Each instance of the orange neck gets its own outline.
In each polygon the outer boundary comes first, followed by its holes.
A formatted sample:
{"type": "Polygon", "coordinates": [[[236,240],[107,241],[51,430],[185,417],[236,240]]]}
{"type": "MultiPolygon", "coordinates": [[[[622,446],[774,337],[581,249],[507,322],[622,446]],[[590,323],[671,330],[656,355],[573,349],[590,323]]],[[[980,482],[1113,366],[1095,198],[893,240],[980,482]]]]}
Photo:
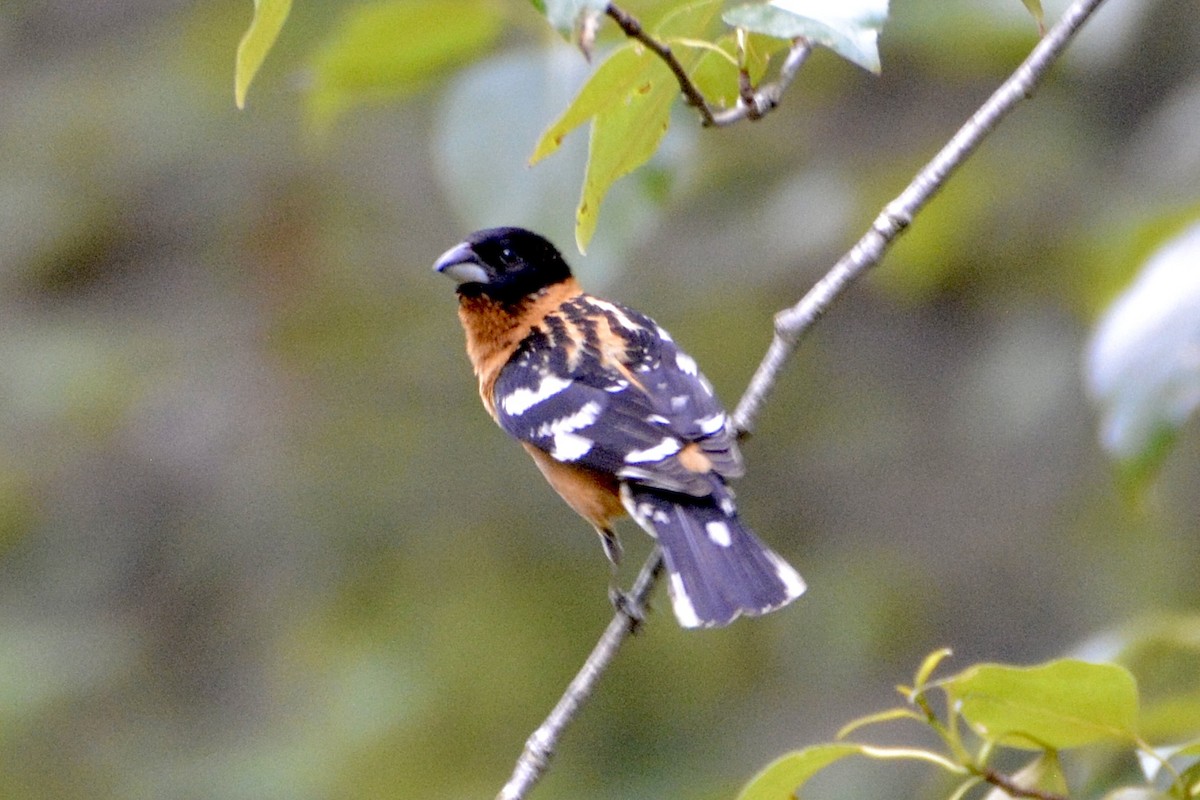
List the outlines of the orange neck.
{"type": "Polygon", "coordinates": [[[547,287],[537,294],[528,297],[515,304],[507,305],[484,296],[460,296],[459,317],[465,331],[467,352],[475,373],[479,377],[480,392],[488,412],[495,416],[492,398],[492,388],[499,373],[519,345],[549,312],[582,293],[577,281],[572,277],[547,287]]]}

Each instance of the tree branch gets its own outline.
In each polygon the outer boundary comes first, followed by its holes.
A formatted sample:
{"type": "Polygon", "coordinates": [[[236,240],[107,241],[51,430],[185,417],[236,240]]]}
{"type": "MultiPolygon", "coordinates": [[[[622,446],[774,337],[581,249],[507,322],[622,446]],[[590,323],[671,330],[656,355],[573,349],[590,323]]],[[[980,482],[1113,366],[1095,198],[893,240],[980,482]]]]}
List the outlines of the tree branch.
{"type": "Polygon", "coordinates": [[[697,109],[701,116],[703,125],[710,126],[714,124],[713,113],[700,90],[692,81],[684,68],[667,45],[660,42],[646,32],[637,19],[610,2],[605,9],[605,13],[612,18],[627,36],[640,42],[661,58],[674,74],[687,103],[697,109]]]}
{"type": "MultiPolygon", "coordinates": [[[[669,47],[646,32],[636,18],[613,3],[609,3],[605,9],[606,15],[613,19],[627,36],[641,43],[657,55],[673,73],[688,105],[696,108],[701,117],[702,127],[724,127],[746,119],[755,120],[760,119],[778,106],[786,89],[790,84],[812,50],[812,43],[803,38],[796,39],[785,60],[777,80],[757,88],[743,85],[737,105],[731,109],[714,111],[669,47]]],[[[743,71],[742,80],[749,81],[743,71]]]]}
{"type": "Polygon", "coordinates": [[[528,739],[511,777],[497,796],[497,800],[522,800],[545,772],[563,731],[590,696],[627,636],[634,631],[641,620],[641,613],[662,569],[661,553],[656,547],[640,571],[630,591],[618,605],[616,613],[586,661],[550,714],[528,739]]]}
{"type": "MultiPolygon", "coordinates": [[[[776,314],[774,339],[733,414],[733,422],[738,431],[748,432],[799,340],[849,286],[880,261],[887,249],[950,176],[1021,99],[1028,97],[1077,31],[1104,0],[1075,0],[1022,64],[980,108],[895,200],[885,207],[859,242],[794,306],[776,314]]],[[[656,548],[641,570],[624,604],[620,606],[598,643],[549,716],[530,737],[511,777],[496,800],[522,800],[545,772],[561,734],[593,692],[599,680],[640,618],[636,612],[644,606],[662,568],[661,554],[656,548]]],[[[630,18],[610,3],[607,11],[629,35],[643,42],[670,63],[678,64],[668,49],[656,44],[637,27],[625,27],[630,18]]],[[[1035,800],[1061,800],[1055,795],[1017,788],[1002,774],[989,772],[980,777],[1014,795],[1035,800]]],[[[780,82],[785,88],[807,55],[807,43],[797,41],[788,57],[796,62],[785,79],[781,72],[780,82]]]]}
{"type": "Polygon", "coordinates": [[[774,338],[733,415],[734,426],[741,432],[749,432],[769,392],[773,389],[781,370],[802,337],[849,285],[878,263],[886,251],[945,182],[1019,101],[1029,96],[1078,30],[1104,0],[1075,0],[1019,67],[972,116],[897,198],[886,205],[867,232],[797,304],[776,314],[774,338]]]}
{"type": "Polygon", "coordinates": [[[783,94],[794,79],[800,68],[811,53],[813,45],[808,39],[798,38],[794,42],[786,57],[776,81],[761,86],[755,89],[751,86],[749,92],[743,91],[736,106],[730,109],[714,112],[711,124],[718,127],[728,126],[744,119],[758,120],[780,105],[783,94]]]}

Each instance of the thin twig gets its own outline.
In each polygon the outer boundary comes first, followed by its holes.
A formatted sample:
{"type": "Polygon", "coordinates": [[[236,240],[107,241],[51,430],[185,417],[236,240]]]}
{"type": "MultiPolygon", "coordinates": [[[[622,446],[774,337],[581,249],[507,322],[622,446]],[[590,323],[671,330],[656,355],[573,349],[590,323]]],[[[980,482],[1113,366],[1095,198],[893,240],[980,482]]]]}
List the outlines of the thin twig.
{"type": "MultiPolygon", "coordinates": [[[[748,432],[779,374],[803,334],[816,322],[849,285],[879,261],[886,250],[951,174],[1021,99],[1028,96],[1073,36],[1103,0],[1076,0],[1017,70],[970,119],[898,197],[884,208],[868,232],[796,305],[776,315],[774,339],[732,417],[738,431],[748,432]]],[[[496,800],[522,800],[544,774],[561,734],[590,695],[620,647],[639,621],[637,610],[644,607],[663,565],[657,547],[641,570],[627,598],[628,604],[619,608],[590,655],[549,716],[530,737],[510,779],[496,800]]],[[[1063,800],[1056,795],[1021,789],[1000,773],[985,773],[982,778],[1016,796],[1038,800],[1063,800]]],[[[787,62],[778,82],[790,81],[808,53],[799,41],[787,59],[794,62],[786,78],[787,62]]],[[[619,12],[610,4],[607,11],[620,25],[619,12]]]]}
{"type": "Polygon", "coordinates": [[[849,285],[878,263],[888,248],[951,175],[1019,101],[1029,96],[1077,31],[1104,0],[1076,0],[1018,68],[972,116],[937,155],[922,169],[904,191],[884,208],[865,235],[796,305],[776,314],[774,338],[733,415],[734,426],[740,431],[749,432],[766,398],[773,388],[781,370],[802,337],[849,285]]]}
{"type": "Polygon", "coordinates": [[[661,551],[656,547],[640,571],[629,593],[623,599],[608,626],[586,661],[550,714],[528,739],[511,777],[497,796],[497,800],[522,800],[545,772],[563,731],[589,697],[623,642],[641,621],[641,614],[662,568],[661,551]]]}
{"type": "Polygon", "coordinates": [[[662,59],[674,74],[687,103],[696,108],[701,116],[703,125],[709,126],[714,124],[713,113],[703,95],[691,79],[682,65],[668,46],[646,33],[638,20],[614,4],[610,3],[606,6],[605,13],[612,18],[627,36],[640,42],[662,59]]]}
{"type": "Polygon", "coordinates": [[[988,783],[999,788],[1013,798],[1027,798],[1031,800],[1069,800],[1064,796],[1059,794],[1030,787],[1025,787],[1018,784],[1010,777],[993,769],[989,768],[980,773],[980,777],[988,783]]]}
{"type": "Polygon", "coordinates": [[[712,125],[719,127],[731,125],[744,119],[758,120],[776,108],[780,103],[784,93],[814,48],[808,39],[800,38],[795,40],[780,70],[779,77],[773,82],[763,85],[747,93],[743,90],[736,107],[713,113],[712,125]]]}

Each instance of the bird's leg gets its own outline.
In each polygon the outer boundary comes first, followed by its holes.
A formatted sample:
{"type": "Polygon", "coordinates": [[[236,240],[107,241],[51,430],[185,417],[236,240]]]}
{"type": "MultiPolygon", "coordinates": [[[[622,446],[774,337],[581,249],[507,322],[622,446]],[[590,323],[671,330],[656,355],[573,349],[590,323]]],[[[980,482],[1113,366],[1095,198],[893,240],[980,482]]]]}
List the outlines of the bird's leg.
{"type": "Polygon", "coordinates": [[[597,528],[605,554],[613,568],[614,574],[617,566],[619,566],[623,553],[623,549],[617,533],[610,528],[597,528]]]}
{"type": "Polygon", "coordinates": [[[623,549],[618,535],[611,528],[598,528],[597,531],[600,536],[603,548],[610,564],[610,575],[609,598],[615,610],[629,618],[632,631],[636,631],[643,624],[645,617],[645,609],[642,604],[637,602],[625,591],[621,589],[618,583],[618,566],[622,557],[623,549]]]}

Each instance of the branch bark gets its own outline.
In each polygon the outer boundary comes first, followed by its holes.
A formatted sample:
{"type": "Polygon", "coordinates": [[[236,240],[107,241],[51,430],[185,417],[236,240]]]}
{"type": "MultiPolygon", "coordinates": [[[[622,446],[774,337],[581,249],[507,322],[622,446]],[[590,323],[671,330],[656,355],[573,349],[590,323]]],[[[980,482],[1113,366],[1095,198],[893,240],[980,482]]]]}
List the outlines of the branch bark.
{"type": "MultiPolygon", "coordinates": [[[[1029,96],[1080,28],[1104,0],[1075,0],[1019,67],[972,116],[902,192],[881,211],[867,232],[797,304],[776,314],[774,338],[731,417],[738,431],[749,433],[778,376],[804,335],[851,284],[879,262],[886,251],[951,175],[1019,102],[1029,96]]],[[[523,800],[545,772],[561,734],[593,692],[600,678],[640,619],[635,610],[643,608],[663,565],[657,547],[643,566],[627,598],[630,603],[618,609],[595,648],[550,715],[530,737],[510,779],[496,800],[523,800]]],[[[982,776],[986,781],[1024,797],[1058,800],[1055,796],[1034,793],[997,782],[1005,776],[996,773],[982,776]]],[[[796,58],[791,77],[806,55],[807,43],[797,43],[788,59],[796,58]]],[[[611,17],[615,7],[610,4],[607,11],[611,17]]]]}
{"type": "Polygon", "coordinates": [[[497,800],[522,800],[545,772],[563,731],[589,697],[623,642],[641,622],[641,613],[662,569],[661,553],[656,547],[642,568],[629,593],[624,597],[612,619],[583,666],[547,718],[528,739],[511,777],[497,796],[497,800]]]}

